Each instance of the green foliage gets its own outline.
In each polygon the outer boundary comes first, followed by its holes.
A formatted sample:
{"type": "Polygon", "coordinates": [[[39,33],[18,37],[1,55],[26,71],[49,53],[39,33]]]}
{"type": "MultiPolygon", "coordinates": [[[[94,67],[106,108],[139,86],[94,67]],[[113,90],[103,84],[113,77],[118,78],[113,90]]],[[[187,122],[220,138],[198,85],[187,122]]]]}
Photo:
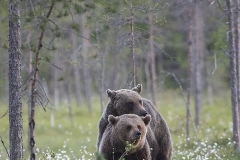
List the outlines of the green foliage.
{"type": "Polygon", "coordinates": [[[87,11],[80,5],[76,3],[74,5],[74,10],[75,8],[76,13],[81,14],[82,14],[87,11]]]}
{"type": "Polygon", "coordinates": [[[125,151],[128,152],[129,152],[135,148],[135,146],[133,145],[135,142],[135,141],[132,143],[128,143],[130,142],[126,141],[125,151]]]}
{"type": "Polygon", "coordinates": [[[211,36],[211,42],[214,43],[210,46],[209,47],[211,48],[208,48],[214,51],[225,51],[227,48],[227,43],[226,39],[227,33],[226,35],[228,28],[228,26],[224,24],[219,25],[216,30],[214,30],[210,36],[211,36]]]}
{"type": "Polygon", "coordinates": [[[115,6],[106,6],[104,9],[104,10],[107,14],[116,13],[117,12],[116,8],[113,7],[115,6]]]}
{"type": "Polygon", "coordinates": [[[45,55],[45,59],[47,62],[51,62],[52,58],[51,56],[47,55],[45,55]]]}
{"type": "Polygon", "coordinates": [[[53,31],[56,37],[59,37],[57,38],[61,37],[62,34],[60,29],[59,26],[56,25],[54,31],[53,31]]]}
{"type": "Polygon", "coordinates": [[[61,18],[65,15],[61,12],[58,12],[57,17],[56,15],[57,18],[61,18]]]}
{"type": "Polygon", "coordinates": [[[63,75],[62,77],[61,75],[59,78],[58,76],[58,81],[63,81],[64,79],[63,75]]]}
{"type": "Polygon", "coordinates": [[[78,23],[74,22],[71,24],[71,28],[77,32],[80,32],[80,25],[78,23]]]}
{"type": "Polygon", "coordinates": [[[121,156],[119,159],[120,160],[124,160],[124,158],[127,154],[128,156],[128,153],[134,149],[136,147],[133,145],[135,142],[135,141],[132,143],[128,143],[130,142],[126,141],[125,151],[121,156]]]}
{"type": "Polygon", "coordinates": [[[27,23],[31,22],[34,18],[34,12],[33,11],[29,11],[28,16],[27,18],[26,16],[26,21],[27,23]]]}
{"type": "Polygon", "coordinates": [[[84,5],[87,11],[88,10],[95,9],[95,5],[93,3],[89,3],[87,2],[85,3],[84,4],[84,5]]]}
{"type": "Polygon", "coordinates": [[[46,24],[45,23],[41,23],[39,26],[41,30],[41,31],[45,31],[46,29],[46,24]]]}
{"type": "Polygon", "coordinates": [[[109,30],[110,29],[109,25],[105,24],[103,26],[104,30],[109,30]]]}
{"type": "Polygon", "coordinates": [[[96,160],[105,160],[105,159],[101,153],[97,153],[95,154],[96,160]]]}
{"type": "Polygon", "coordinates": [[[45,156],[44,154],[42,158],[39,159],[41,160],[54,159],[56,157],[56,153],[52,151],[50,153],[46,153],[45,156]]]}

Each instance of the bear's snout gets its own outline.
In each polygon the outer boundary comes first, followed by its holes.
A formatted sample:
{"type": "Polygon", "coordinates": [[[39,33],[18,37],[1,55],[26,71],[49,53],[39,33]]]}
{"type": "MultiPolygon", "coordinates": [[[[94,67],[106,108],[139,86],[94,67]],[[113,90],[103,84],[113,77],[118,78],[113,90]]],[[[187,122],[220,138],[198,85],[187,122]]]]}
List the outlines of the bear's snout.
{"type": "Polygon", "coordinates": [[[144,110],[145,111],[141,111],[140,116],[145,117],[148,113],[144,110]]]}
{"type": "Polygon", "coordinates": [[[141,137],[141,132],[137,131],[135,131],[135,135],[136,139],[140,139],[141,137]]]}

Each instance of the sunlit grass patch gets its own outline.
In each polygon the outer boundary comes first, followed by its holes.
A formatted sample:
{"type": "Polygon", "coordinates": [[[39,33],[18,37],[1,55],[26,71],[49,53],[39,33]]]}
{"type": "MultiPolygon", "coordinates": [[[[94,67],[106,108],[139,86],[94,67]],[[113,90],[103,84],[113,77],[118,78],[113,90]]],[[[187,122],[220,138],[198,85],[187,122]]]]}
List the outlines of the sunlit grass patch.
{"type": "Polygon", "coordinates": [[[234,145],[231,139],[231,138],[224,139],[223,138],[221,143],[208,141],[203,139],[199,140],[194,138],[195,139],[191,139],[185,140],[184,134],[183,137],[179,136],[179,139],[184,140],[180,142],[175,144],[174,145],[173,159],[185,159],[190,160],[194,159],[199,160],[218,160],[233,159],[238,157],[235,157],[232,151],[234,145]]]}

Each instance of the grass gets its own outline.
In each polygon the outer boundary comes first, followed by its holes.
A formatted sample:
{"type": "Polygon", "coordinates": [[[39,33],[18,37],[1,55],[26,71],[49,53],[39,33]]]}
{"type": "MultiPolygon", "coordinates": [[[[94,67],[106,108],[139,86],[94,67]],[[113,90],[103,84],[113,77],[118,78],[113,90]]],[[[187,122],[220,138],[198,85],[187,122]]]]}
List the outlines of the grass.
{"type": "MultiPolygon", "coordinates": [[[[201,122],[200,126],[195,126],[193,122],[194,120],[194,114],[192,109],[191,127],[190,138],[187,142],[186,137],[185,124],[186,106],[184,100],[179,91],[170,91],[159,95],[158,110],[163,116],[167,122],[170,128],[174,146],[173,159],[178,160],[187,159],[206,160],[204,159],[230,160],[239,159],[240,157],[234,156],[233,152],[232,131],[232,121],[231,114],[230,95],[219,95],[215,97],[212,105],[205,103],[202,109],[201,116],[201,122]],[[196,132],[194,131],[194,127],[196,128],[196,132]]],[[[100,118],[100,104],[98,100],[94,100],[93,105],[93,113],[89,113],[85,105],[81,106],[73,105],[73,123],[71,123],[66,105],[62,105],[59,109],[53,111],[55,121],[55,125],[51,127],[50,118],[51,109],[45,112],[40,106],[36,110],[36,122],[35,135],[37,159],[54,159],[50,157],[55,155],[55,159],[74,159],[87,160],[95,158],[95,148],[98,131],[98,122],[100,118]]],[[[0,134],[7,148],[9,147],[8,136],[9,125],[8,122],[8,114],[6,116],[0,119],[0,134]]],[[[27,159],[29,155],[27,147],[27,125],[28,121],[27,112],[27,106],[23,106],[23,120],[24,126],[23,130],[24,148],[24,158],[27,159]]],[[[7,154],[1,142],[0,145],[0,159],[7,159],[7,154]]],[[[4,113],[8,108],[5,106],[0,106],[0,113],[4,113]]]]}

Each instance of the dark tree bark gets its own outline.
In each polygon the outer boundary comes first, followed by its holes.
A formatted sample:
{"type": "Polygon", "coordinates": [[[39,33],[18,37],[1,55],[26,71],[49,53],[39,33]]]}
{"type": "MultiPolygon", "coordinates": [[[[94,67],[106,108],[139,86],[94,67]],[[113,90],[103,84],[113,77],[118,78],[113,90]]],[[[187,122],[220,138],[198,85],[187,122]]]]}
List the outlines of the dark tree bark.
{"type": "Polygon", "coordinates": [[[203,77],[204,55],[204,43],[203,45],[204,39],[203,22],[202,9],[202,5],[201,3],[197,3],[195,7],[195,15],[194,13],[195,19],[194,17],[195,21],[195,48],[194,56],[195,64],[195,69],[194,73],[195,81],[195,119],[196,126],[200,124],[200,114],[202,106],[203,100],[202,101],[203,77]]]}
{"type": "MultiPolygon", "coordinates": [[[[59,96],[59,92],[60,94],[59,89],[59,81],[58,77],[59,75],[59,71],[57,71],[54,67],[54,72],[53,70],[54,76],[54,106],[57,110],[59,107],[59,101],[60,103],[59,96]]],[[[58,55],[59,57],[58,52],[55,52],[54,57],[55,64],[56,62],[58,65],[59,60],[58,55]]]]}
{"type": "Polygon", "coordinates": [[[186,117],[186,139],[189,140],[190,136],[190,103],[192,87],[193,79],[193,64],[194,58],[193,60],[194,44],[193,34],[194,30],[193,28],[194,24],[194,6],[190,6],[188,10],[189,23],[188,24],[188,40],[189,42],[188,47],[189,45],[188,51],[189,49],[188,58],[188,77],[187,100],[186,117]]]}
{"type": "MultiPolygon", "coordinates": [[[[104,102],[103,104],[104,99],[104,95],[105,91],[104,92],[105,76],[105,53],[103,53],[101,59],[101,73],[100,86],[99,88],[100,96],[101,112],[102,113],[104,109],[104,102]]],[[[99,51],[100,47],[99,49],[100,44],[99,35],[99,29],[97,28],[95,29],[97,41],[98,48],[97,46],[98,51],[98,55],[100,55],[100,49],[99,51]]]]}
{"type": "MultiPolygon", "coordinates": [[[[151,62],[151,66],[152,82],[152,101],[155,106],[156,106],[156,102],[157,86],[157,81],[156,83],[157,78],[156,71],[156,67],[155,52],[153,42],[154,42],[153,27],[153,17],[152,12],[149,13],[149,17],[150,33],[150,38],[149,36],[150,44],[150,52],[151,62]]],[[[152,3],[152,0],[149,1],[152,3]]]]}
{"type": "Polygon", "coordinates": [[[115,63],[114,68],[114,77],[115,77],[113,81],[113,88],[118,88],[120,83],[120,79],[121,75],[119,74],[122,73],[118,70],[120,70],[120,66],[119,55],[121,54],[117,53],[114,53],[114,65],[115,63]]]}
{"type": "Polygon", "coordinates": [[[228,42],[229,46],[230,64],[231,90],[232,113],[233,125],[233,131],[234,149],[235,153],[240,152],[240,123],[239,98],[240,95],[239,90],[240,86],[239,85],[240,79],[239,70],[240,72],[239,65],[239,51],[238,44],[239,46],[238,18],[239,20],[238,13],[238,1],[236,0],[226,0],[228,16],[228,23],[229,27],[228,38],[229,36],[228,42]]]}
{"type": "Polygon", "coordinates": [[[148,100],[149,98],[152,102],[152,95],[150,94],[151,92],[151,80],[149,68],[150,64],[150,57],[149,53],[146,57],[146,62],[144,67],[145,71],[146,78],[147,88],[147,92],[148,100]]]}
{"type": "MultiPolygon", "coordinates": [[[[69,116],[71,124],[74,125],[74,122],[72,108],[72,103],[71,92],[72,94],[71,88],[71,84],[69,80],[69,79],[68,75],[66,78],[65,85],[65,89],[67,97],[67,101],[69,116]]],[[[68,64],[65,64],[66,72],[67,73],[71,73],[70,68],[69,70],[68,64]]]]}
{"type": "Polygon", "coordinates": [[[9,0],[9,55],[9,124],[10,130],[9,130],[10,152],[10,160],[18,160],[22,158],[23,156],[23,145],[22,134],[23,130],[22,121],[22,111],[21,92],[20,88],[22,83],[21,80],[21,53],[20,49],[21,45],[21,26],[19,18],[20,17],[20,13],[19,6],[20,0],[9,0]]]}
{"type": "MultiPolygon", "coordinates": [[[[31,74],[32,70],[32,52],[30,49],[29,54],[29,75],[31,74]]],[[[28,87],[28,95],[29,93],[28,98],[28,102],[31,102],[31,85],[29,82],[28,87]]],[[[27,45],[28,43],[30,48],[31,34],[32,33],[29,33],[27,39],[27,45]]],[[[31,103],[28,103],[28,117],[30,117],[31,103]]],[[[30,145],[28,142],[28,148],[30,151],[30,145]]],[[[28,135],[30,132],[30,128],[28,128],[28,135]]],[[[30,141],[30,139],[27,140],[30,141]]]]}
{"type": "Polygon", "coordinates": [[[79,64],[78,60],[79,58],[78,54],[82,47],[82,46],[81,44],[78,48],[77,45],[78,41],[76,40],[78,39],[75,33],[72,33],[72,40],[73,44],[72,42],[73,60],[72,59],[73,63],[74,75],[75,85],[76,101],[79,106],[81,105],[82,101],[82,97],[81,88],[82,88],[80,80],[80,73],[79,64]]]}
{"type": "MultiPolygon", "coordinates": [[[[34,146],[35,148],[35,140],[34,136],[35,122],[35,109],[37,102],[38,91],[37,90],[37,77],[39,69],[40,57],[40,51],[42,48],[42,43],[45,31],[43,29],[38,38],[38,45],[36,53],[34,62],[35,66],[33,68],[31,88],[31,102],[30,100],[31,106],[30,111],[29,116],[30,114],[29,120],[29,124],[28,122],[29,128],[29,137],[30,155],[30,160],[35,160],[36,158],[35,151],[34,146]]],[[[51,13],[55,3],[54,0],[53,0],[50,5],[47,14],[45,15],[47,19],[50,17],[51,13]]]]}
{"type": "Polygon", "coordinates": [[[136,86],[136,71],[135,60],[134,45],[135,47],[134,40],[134,15],[133,11],[132,0],[131,1],[130,6],[131,16],[131,20],[130,24],[131,30],[131,48],[130,46],[131,51],[130,51],[132,59],[132,81],[131,86],[132,88],[136,86]]]}
{"type": "MultiPolygon", "coordinates": [[[[206,71],[206,85],[207,91],[208,103],[211,105],[213,105],[213,92],[212,81],[212,77],[211,77],[214,72],[214,70],[211,74],[211,68],[210,70],[211,62],[209,61],[205,63],[206,65],[205,69],[206,71]]],[[[215,60],[216,62],[216,53],[214,53],[215,60]]]]}

